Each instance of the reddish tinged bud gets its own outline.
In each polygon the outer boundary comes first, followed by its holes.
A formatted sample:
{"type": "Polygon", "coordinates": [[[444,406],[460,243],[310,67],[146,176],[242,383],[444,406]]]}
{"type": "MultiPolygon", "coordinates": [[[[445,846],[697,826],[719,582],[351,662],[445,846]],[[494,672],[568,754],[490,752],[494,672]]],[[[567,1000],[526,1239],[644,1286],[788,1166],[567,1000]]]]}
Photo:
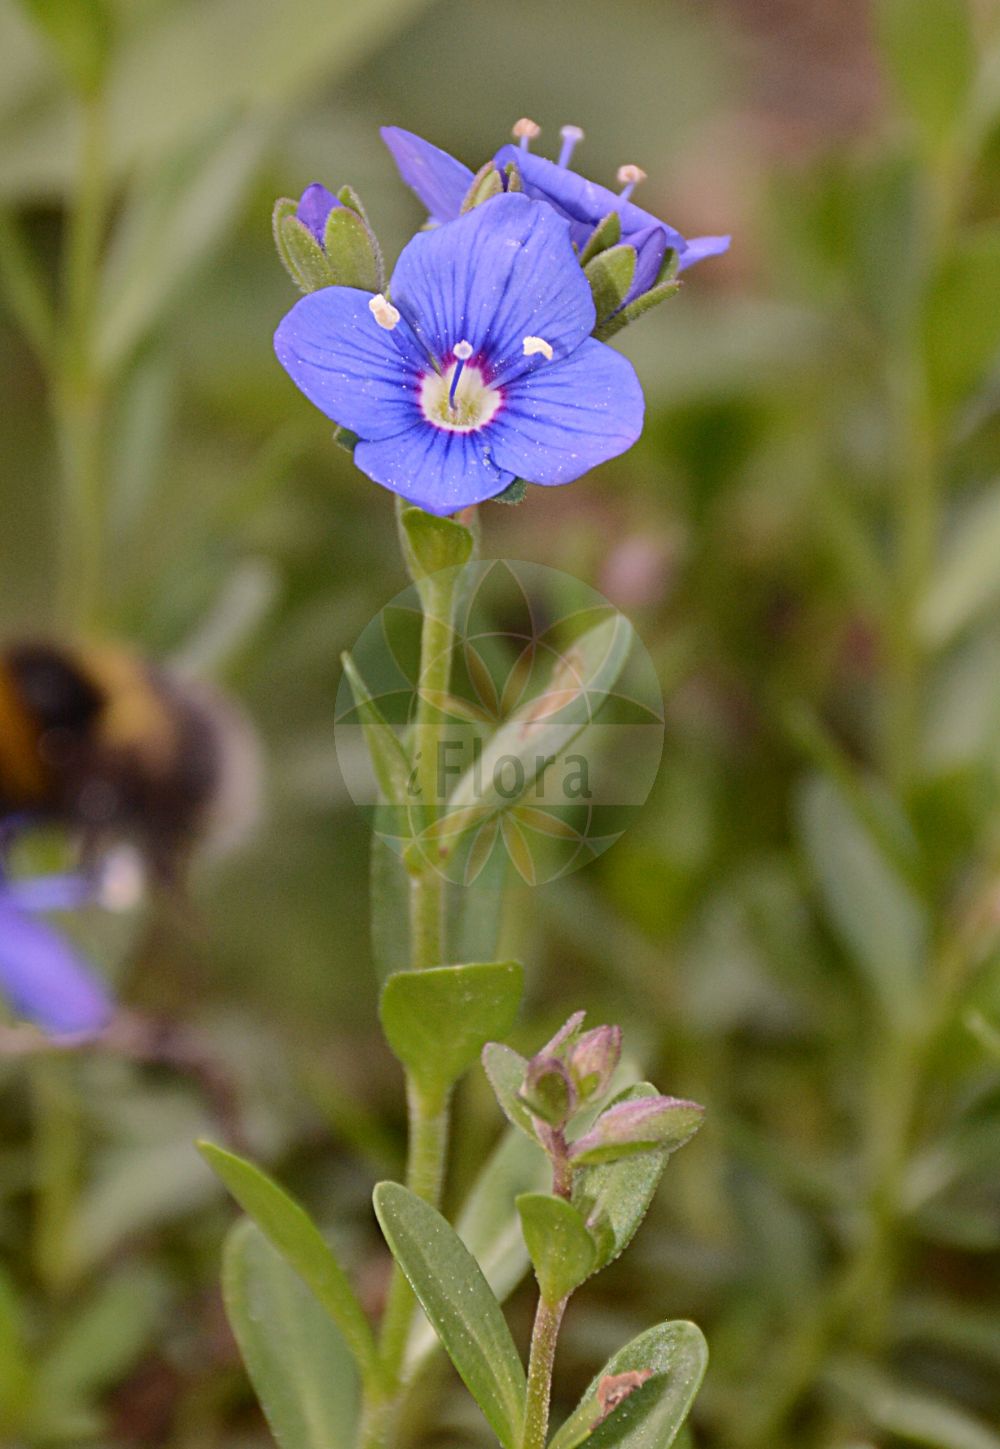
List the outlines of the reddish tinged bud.
{"type": "Polygon", "coordinates": [[[582,1035],[570,1053],[569,1068],[581,1101],[602,1095],[607,1089],[620,1058],[622,1042],[622,1032],[619,1026],[602,1025],[582,1035]]]}
{"type": "Polygon", "coordinates": [[[694,1102],[662,1096],[650,1096],[619,1103],[611,1107],[600,1116],[592,1129],[571,1146],[570,1157],[575,1166],[607,1162],[640,1152],[660,1149],[671,1152],[685,1143],[700,1126],[704,1115],[704,1108],[694,1102]]]}
{"type": "Polygon", "coordinates": [[[529,1062],[519,1097],[534,1115],[552,1127],[561,1129],[569,1119],[576,1107],[576,1090],[568,1069],[557,1057],[547,1056],[540,1053],[529,1062]]]}
{"type": "Polygon", "coordinates": [[[540,1048],[536,1056],[540,1058],[557,1056],[567,1044],[578,1032],[586,1016],[586,1011],[578,1011],[572,1015],[553,1037],[550,1041],[540,1048]]]}

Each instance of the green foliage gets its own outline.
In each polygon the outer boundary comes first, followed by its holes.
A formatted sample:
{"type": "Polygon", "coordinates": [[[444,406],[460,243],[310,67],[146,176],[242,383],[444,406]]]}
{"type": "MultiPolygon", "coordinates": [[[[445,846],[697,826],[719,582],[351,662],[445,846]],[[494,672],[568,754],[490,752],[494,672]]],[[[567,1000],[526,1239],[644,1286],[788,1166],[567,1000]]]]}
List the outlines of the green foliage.
{"type": "Polygon", "coordinates": [[[594,1269],[596,1253],[594,1241],[580,1212],[569,1201],[543,1193],[529,1193],[518,1196],[516,1203],[528,1252],[533,1264],[542,1300],[551,1306],[557,1304],[583,1283],[594,1269]]]}
{"type": "MultiPolygon", "coordinates": [[[[574,1175],[573,1200],[583,1216],[597,1246],[594,1268],[602,1268],[619,1256],[628,1245],[647,1213],[669,1158],[669,1149],[664,1149],[623,1157],[608,1163],[585,1167],[574,1175]]],[[[656,1089],[650,1083],[639,1083],[625,1090],[612,1101],[628,1101],[656,1095],[656,1089]]]]}
{"type": "Polygon", "coordinates": [[[281,1449],[322,1449],[351,1440],[358,1412],[358,1386],[354,1362],[339,1331],[310,1289],[253,1222],[245,1219],[234,1226],[226,1240],[223,1263],[223,1291],[227,1316],[270,1428],[281,1449]]]}
{"type": "Polygon", "coordinates": [[[457,1080],[477,1061],[487,1040],[508,1034],[516,1019],[523,990],[523,969],[519,963],[510,961],[437,967],[419,972],[400,972],[387,979],[380,997],[380,1019],[391,1049],[407,1069],[420,1091],[431,1101],[443,1100],[457,1080]]]}
{"type": "Polygon", "coordinates": [[[199,1145],[203,1155],[243,1209],[247,1212],[274,1247],[301,1278],[337,1326],[363,1375],[370,1378],[377,1373],[376,1351],[370,1327],[344,1272],[318,1230],[302,1208],[257,1167],[210,1143],[204,1142],[199,1145]]]}
{"type": "Polygon", "coordinates": [[[591,286],[597,318],[598,328],[620,309],[632,285],[636,267],[637,257],[635,248],[624,243],[602,249],[585,264],[585,272],[591,286]]]}
{"type": "Polygon", "coordinates": [[[687,1416],[707,1367],[708,1353],[703,1335],[693,1323],[667,1322],[645,1331],[611,1357],[586,1391],[579,1404],[551,1441],[551,1449],[575,1449],[584,1442],[592,1449],[666,1449],[673,1443],[687,1416]],[[652,1375],[600,1423],[599,1385],[608,1376],[647,1371],[652,1375]]]}
{"type": "Polygon", "coordinates": [[[431,515],[416,507],[404,506],[399,514],[405,553],[411,576],[418,584],[444,570],[461,568],[470,560],[473,548],[473,535],[464,525],[453,519],[431,515]]]}
{"type": "Polygon", "coordinates": [[[49,41],[78,91],[84,95],[92,95],[100,84],[107,64],[112,36],[112,17],[110,7],[106,0],[19,0],[24,8],[49,41]]]}
{"type": "Polygon", "coordinates": [[[524,1412],[525,1378],[521,1362],[498,1304],[474,1258],[453,1229],[435,1209],[398,1184],[383,1182],[375,1189],[374,1202],[379,1222],[388,1244],[455,1367],[505,1449],[518,1449],[524,1412]]]}
{"type": "Polygon", "coordinates": [[[904,0],[880,0],[876,10],[886,63],[899,96],[932,143],[942,140],[958,123],[969,95],[975,71],[975,46],[969,0],[923,0],[917,5],[904,0]]]}

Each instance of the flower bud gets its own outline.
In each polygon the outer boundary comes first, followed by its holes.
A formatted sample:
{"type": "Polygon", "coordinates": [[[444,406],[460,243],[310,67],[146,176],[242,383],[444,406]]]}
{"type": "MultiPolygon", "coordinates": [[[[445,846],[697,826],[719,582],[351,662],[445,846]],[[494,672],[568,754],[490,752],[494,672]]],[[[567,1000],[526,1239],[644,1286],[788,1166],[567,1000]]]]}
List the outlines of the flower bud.
{"type": "Polygon", "coordinates": [[[297,203],[285,197],[276,203],[273,220],[275,242],[281,259],[293,280],[306,293],[334,285],[355,287],[376,293],[382,289],[383,273],[381,251],[359,200],[350,188],[344,187],[337,197],[318,181],[307,187],[297,203]]]}
{"type": "Polygon", "coordinates": [[[602,1095],[607,1089],[621,1055],[622,1032],[620,1027],[604,1025],[593,1029],[580,1037],[569,1056],[569,1069],[581,1102],[602,1095]]]}
{"type": "Polygon", "coordinates": [[[577,1035],[586,1015],[585,1011],[579,1011],[574,1013],[549,1041],[536,1053],[536,1057],[554,1057],[562,1054],[563,1048],[577,1035]]]}
{"type": "Polygon", "coordinates": [[[520,1099],[535,1116],[554,1128],[562,1128],[575,1110],[577,1095],[570,1073],[564,1063],[557,1057],[544,1055],[540,1053],[528,1063],[523,1084],[518,1094],[520,1099]]]}
{"type": "Polygon", "coordinates": [[[613,1161],[636,1153],[660,1149],[672,1152],[685,1143],[700,1126],[704,1115],[704,1108],[694,1102],[665,1096],[650,1096],[622,1102],[612,1106],[599,1117],[591,1130],[571,1146],[570,1157],[575,1167],[613,1161]]]}

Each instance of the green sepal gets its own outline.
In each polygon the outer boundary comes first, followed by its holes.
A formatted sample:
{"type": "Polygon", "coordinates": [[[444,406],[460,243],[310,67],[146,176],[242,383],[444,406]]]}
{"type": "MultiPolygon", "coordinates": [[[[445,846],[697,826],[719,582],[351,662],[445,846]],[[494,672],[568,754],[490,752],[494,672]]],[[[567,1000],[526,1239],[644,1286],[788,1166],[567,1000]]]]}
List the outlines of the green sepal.
{"type": "Polygon", "coordinates": [[[526,1246],[534,1268],[542,1301],[551,1306],[562,1301],[590,1276],[596,1262],[596,1247],[582,1215],[568,1200],[545,1193],[523,1193],[515,1199],[526,1246]]]}
{"type": "Polygon", "coordinates": [[[522,1439],[526,1388],[524,1369],[498,1303],[479,1266],[449,1223],[432,1206],[398,1183],[382,1182],[376,1186],[373,1197],[376,1215],[388,1245],[466,1387],[475,1399],[504,1449],[518,1449],[522,1439]]]}
{"type": "Polygon", "coordinates": [[[533,1116],[552,1126],[560,1127],[564,1125],[571,1113],[575,1104],[575,1095],[568,1071],[562,1062],[554,1058],[541,1060],[537,1058],[529,1062],[524,1084],[519,1093],[520,1098],[533,1116]]]}
{"type": "Polygon", "coordinates": [[[594,257],[618,244],[621,237],[621,220],[619,212],[613,210],[596,225],[580,255],[580,265],[585,267],[594,257]]]}
{"type": "Polygon", "coordinates": [[[503,193],[504,188],[502,179],[492,160],[485,163],[475,175],[461,204],[460,213],[465,214],[483,203],[503,193]]]}
{"type": "Polygon", "coordinates": [[[482,1054],[482,1065],[501,1109],[510,1122],[535,1142],[539,1140],[530,1112],[520,1097],[528,1065],[528,1061],[510,1047],[491,1041],[484,1048],[482,1054]]]}
{"type": "Polygon", "coordinates": [[[636,248],[621,242],[600,252],[585,265],[584,270],[591,287],[597,318],[598,327],[621,308],[633,283],[637,261],[636,248]]]}
{"type": "Polygon", "coordinates": [[[360,439],[359,435],[341,426],[337,426],[332,437],[335,443],[353,456],[354,450],[360,439]]]}
{"type": "Polygon", "coordinates": [[[366,743],[381,794],[388,802],[396,804],[405,802],[407,785],[412,769],[412,764],[400,740],[375,703],[350,655],[346,652],[341,655],[341,662],[355,699],[355,712],[363,727],[366,743]]]}
{"type": "Polygon", "coordinates": [[[673,248],[667,248],[655,279],[654,288],[666,282],[675,280],[678,276],[680,264],[680,252],[673,248]]]}
{"type": "Polygon", "coordinates": [[[355,211],[345,206],[331,208],[324,230],[324,250],[329,274],[333,285],[346,286],[373,293],[381,290],[380,256],[370,229],[355,211]]]}
{"type": "Polygon", "coordinates": [[[488,501],[516,507],[526,499],[528,486],[525,480],[517,478],[508,487],[488,501]]]}
{"type": "Polygon", "coordinates": [[[574,1449],[585,1443],[588,1449],[669,1449],[680,1431],[701,1384],[708,1361],[707,1345],[698,1327],[684,1320],[663,1323],[642,1333],[611,1357],[592,1381],[576,1408],[550,1442],[549,1449],[574,1449]],[[648,1378],[603,1419],[599,1392],[603,1381],[627,1373],[649,1374],[648,1378]]]}
{"type": "Polygon", "coordinates": [[[439,966],[418,972],[404,971],[390,976],[382,990],[379,1009],[382,1026],[392,1052],[407,1069],[421,1094],[433,1101],[441,1101],[458,1079],[475,1063],[487,1041],[507,1035],[515,1022],[523,992],[523,966],[514,961],[439,966]]]}
{"type": "Polygon", "coordinates": [[[381,1370],[372,1328],[338,1260],[305,1210],[261,1169],[208,1141],[197,1143],[202,1156],[274,1247],[305,1282],[336,1324],[356,1361],[363,1378],[371,1384],[380,1382],[381,1370]]]}
{"type": "Polygon", "coordinates": [[[406,506],[400,514],[401,535],[410,576],[417,583],[445,569],[463,567],[472,556],[474,541],[471,531],[455,520],[430,514],[418,507],[406,506]]]}
{"type": "MultiPolygon", "coordinates": [[[[595,1272],[618,1258],[631,1241],[648,1211],[670,1154],[666,1149],[640,1153],[609,1163],[581,1167],[574,1173],[572,1200],[583,1216],[596,1245],[595,1272]]],[[[633,1085],[615,1097],[609,1105],[638,1098],[659,1095],[652,1083],[642,1082],[633,1085]]]]}
{"type": "Polygon", "coordinates": [[[276,203],[273,214],[273,233],[279,257],[295,284],[306,294],[334,284],[324,251],[310,231],[296,216],[297,204],[286,197],[276,203]]]}
{"type": "Polygon", "coordinates": [[[592,334],[599,340],[607,340],[649,310],[678,293],[681,283],[676,279],[655,286],[629,303],[613,316],[597,326],[592,334]]]}

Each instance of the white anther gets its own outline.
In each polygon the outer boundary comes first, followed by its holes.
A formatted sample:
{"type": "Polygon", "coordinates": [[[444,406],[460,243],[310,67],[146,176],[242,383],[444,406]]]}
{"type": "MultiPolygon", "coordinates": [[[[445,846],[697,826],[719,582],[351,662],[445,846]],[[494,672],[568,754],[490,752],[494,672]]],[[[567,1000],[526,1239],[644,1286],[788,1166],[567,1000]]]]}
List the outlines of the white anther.
{"type": "Polygon", "coordinates": [[[471,343],[466,340],[462,340],[455,344],[453,351],[456,358],[464,362],[468,360],[473,354],[473,348],[471,343]]]}
{"type": "Polygon", "coordinates": [[[540,353],[547,360],[553,360],[553,346],[543,338],[535,336],[526,336],[523,340],[523,352],[526,358],[540,353]]]}
{"type": "Polygon", "coordinates": [[[383,294],[377,294],[369,300],[369,308],[377,324],[385,330],[393,330],[400,320],[400,313],[383,294]]]}
{"type": "Polygon", "coordinates": [[[640,167],[630,164],[620,166],[617,175],[618,184],[633,186],[645,180],[647,175],[640,167]]]}
{"type": "Polygon", "coordinates": [[[512,128],[512,133],[515,138],[526,138],[530,140],[537,138],[541,132],[541,127],[531,119],[525,117],[518,120],[512,128]]]}
{"type": "Polygon", "coordinates": [[[559,132],[563,140],[569,141],[575,143],[583,140],[585,135],[583,129],[574,125],[564,125],[559,132]]]}
{"type": "Polygon", "coordinates": [[[129,846],[120,846],[110,853],[103,863],[97,893],[98,902],[106,909],[115,912],[123,912],[133,909],[141,900],[144,893],[146,875],[143,861],[137,850],[129,846]]]}

